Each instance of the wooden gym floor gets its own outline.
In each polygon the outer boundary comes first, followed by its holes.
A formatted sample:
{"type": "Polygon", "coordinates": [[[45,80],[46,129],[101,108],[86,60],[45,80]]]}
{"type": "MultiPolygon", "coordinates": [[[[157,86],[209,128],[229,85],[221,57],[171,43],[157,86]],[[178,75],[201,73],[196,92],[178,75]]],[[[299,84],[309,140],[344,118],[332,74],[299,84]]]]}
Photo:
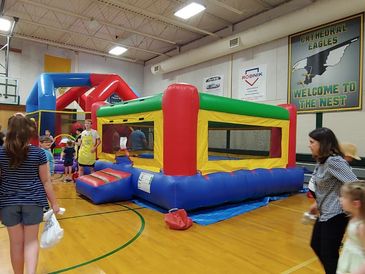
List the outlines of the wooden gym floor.
{"type": "MultiPolygon", "coordinates": [[[[60,205],[66,208],[66,213],[58,219],[65,232],[64,239],[53,248],[40,250],[38,273],[85,273],[89,274],[150,273],[249,273],[276,273],[287,274],[324,273],[309,244],[312,226],[301,224],[301,216],[311,203],[305,194],[297,194],[283,200],[272,202],[267,206],[253,211],[212,225],[204,226],[194,224],[188,231],[175,231],[167,229],[161,213],[142,207],[130,202],[122,202],[113,204],[95,205],[77,195],[74,183],[62,183],[62,179],[55,179],[54,185],[60,205]]],[[[0,274],[12,273],[9,252],[9,243],[6,229],[0,224],[0,274]]]]}

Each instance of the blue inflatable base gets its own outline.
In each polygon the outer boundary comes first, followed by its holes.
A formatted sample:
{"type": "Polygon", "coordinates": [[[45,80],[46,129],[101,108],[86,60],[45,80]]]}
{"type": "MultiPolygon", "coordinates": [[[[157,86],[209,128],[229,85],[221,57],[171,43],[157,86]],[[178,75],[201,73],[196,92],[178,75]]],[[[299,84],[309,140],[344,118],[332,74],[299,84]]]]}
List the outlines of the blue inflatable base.
{"type": "Polygon", "coordinates": [[[299,191],[303,187],[304,177],[304,173],[303,168],[282,168],[268,169],[240,170],[229,173],[220,172],[211,174],[204,176],[197,174],[193,176],[169,176],[159,173],[134,168],[131,163],[126,157],[117,158],[117,163],[98,161],[95,166],[96,170],[100,170],[106,168],[111,168],[131,173],[131,190],[133,195],[165,209],[178,208],[182,208],[186,210],[190,210],[220,205],[232,202],[239,202],[245,200],[277,195],[284,193],[290,193],[299,191]]]}

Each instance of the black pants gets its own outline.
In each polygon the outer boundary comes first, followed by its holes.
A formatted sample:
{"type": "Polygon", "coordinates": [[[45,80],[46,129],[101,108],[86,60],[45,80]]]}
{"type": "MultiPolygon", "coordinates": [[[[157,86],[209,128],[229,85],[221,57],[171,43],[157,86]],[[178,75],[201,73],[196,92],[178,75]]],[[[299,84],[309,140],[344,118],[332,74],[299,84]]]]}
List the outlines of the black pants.
{"type": "Polygon", "coordinates": [[[325,270],[326,274],[335,274],[337,266],[339,255],[339,250],[348,222],[348,217],[344,214],[339,214],[324,222],[319,222],[318,219],[314,225],[311,242],[311,246],[321,262],[325,270]]]}

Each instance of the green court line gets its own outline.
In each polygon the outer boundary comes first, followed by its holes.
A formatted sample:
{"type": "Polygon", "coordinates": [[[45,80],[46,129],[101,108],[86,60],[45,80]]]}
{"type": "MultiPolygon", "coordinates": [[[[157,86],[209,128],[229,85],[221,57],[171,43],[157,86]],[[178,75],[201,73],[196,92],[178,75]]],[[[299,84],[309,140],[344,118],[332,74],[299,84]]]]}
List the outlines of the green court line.
{"type": "Polygon", "coordinates": [[[139,230],[135,236],[124,244],[113,250],[105,254],[85,262],[66,268],[52,272],[49,272],[49,274],[61,273],[64,272],[75,269],[100,260],[105,258],[117,252],[126,247],[136,240],[138,238],[139,238],[143,231],[145,226],[145,221],[143,217],[139,212],[134,209],[124,205],[119,205],[126,208],[132,211],[136,214],[137,214],[140,219],[141,223],[141,226],[139,230]]]}
{"type": "MultiPolygon", "coordinates": [[[[144,209],[147,207],[137,207],[135,208],[131,208],[119,210],[111,211],[102,212],[87,214],[83,215],[73,216],[61,218],[56,218],[59,220],[63,220],[76,218],[80,218],[84,217],[100,215],[112,213],[119,212],[134,210],[144,209]]],[[[0,225],[0,229],[7,228],[3,225],[0,225]]],[[[122,206],[124,205],[117,204],[116,205],[122,206]]]]}
{"type": "Polygon", "coordinates": [[[73,216],[61,218],[56,218],[59,220],[64,220],[69,219],[80,218],[84,217],[100,215],[113,213],[118,212],[120,212],[134,210],[144,209],[146,207],[139,207],[137,208],[133,208],[118,210],[113,211],[109,211],[93,213],[82,215],[77,216],[73,216]]]}

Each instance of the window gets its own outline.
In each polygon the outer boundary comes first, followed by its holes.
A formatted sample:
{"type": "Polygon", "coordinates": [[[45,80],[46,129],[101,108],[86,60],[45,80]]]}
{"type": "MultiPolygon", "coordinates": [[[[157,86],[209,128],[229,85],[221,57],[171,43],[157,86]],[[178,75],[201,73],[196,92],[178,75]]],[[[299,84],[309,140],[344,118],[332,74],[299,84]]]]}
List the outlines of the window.
{"type": "Polygon", "coordinates": [[[258,159],[277,158],[281,158],[281,128],[266,127],[238,124],[218,122],[213,122],[211,120],[208,124],[208,161],[227,160],[258,159]]]}
{"type": "Polygon", "coordinates": [[[107,124],[103,124],[102,129],[102,152],[112,154],[117,154],[125,149],[125,147],[132,151],[133,155],[131,156],[136,156],[146,158],[153,158],[154,142],[154,123],[152,122],[121,123],[112,123],[107,124]],[[132,144],[133,139],[135,143],[140,141],[142,146],[137,150],[133,150],[135,144],[132,144]],[[136,132],[135,137],[133,137],[132,131],[136,132]],[[142,138],[143,135],[145,139],[142,138]]]}

